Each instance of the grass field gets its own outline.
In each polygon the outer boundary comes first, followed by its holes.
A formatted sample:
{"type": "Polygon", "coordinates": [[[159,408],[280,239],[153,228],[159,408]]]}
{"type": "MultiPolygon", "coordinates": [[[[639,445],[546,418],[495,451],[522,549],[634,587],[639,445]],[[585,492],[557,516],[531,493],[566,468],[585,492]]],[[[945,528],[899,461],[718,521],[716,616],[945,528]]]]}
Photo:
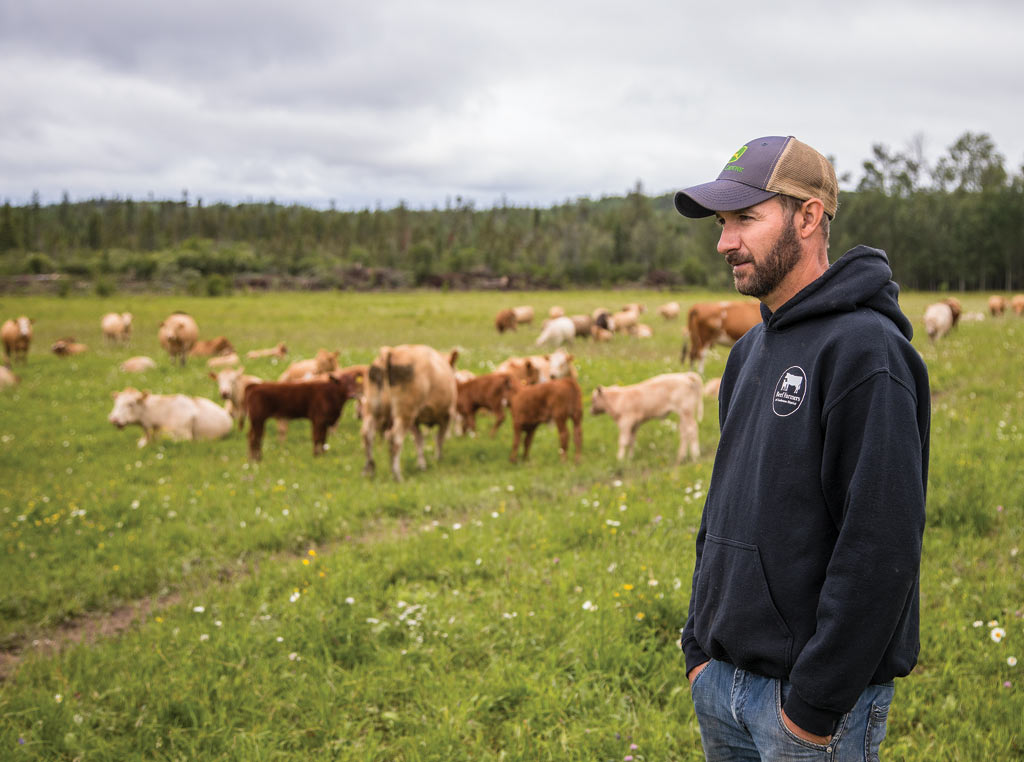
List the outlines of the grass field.
{"type": "MultiPolygon", "coordinates": [[[[322,347],[341,350],[341,364],[368,362],[381,344],[422,343],[461,350],[460,367],[482,372],[509,355],[530,353],[540,325],[499,337],[491,322],[499,307],[532,303],[540,316],[555,302],[571,313],[637,300],[654,309],[668,295],[626,291],[525,293],[267,294],[210,299],[137,295],[102,298],[2,298],[0,316],[33,315],[36,339],[17,389],[0,391],[0,647],[5,678],[0,685],[0,759],[203,760],[697,760],[703,757],[677,642],[688,603],[694,541],[717,439],[717,404],[709,403],[700,429],[701,461],[674,468],[675,421],[642,426],[634,459],[621,467],[615,461],[616,428],[606,416],[585,418],[583,464],[561,464],[553,426],[538,431],[529,463],[511,466],[508,422],[496,437],[451,439],[442,461],[417,471],[410,441],[403,455],[404,484],[393,483],[379,443],[377,476],[366,480],[355,412],[349,405],[325,455],[314,461],[308,422],[295,422],[284,444],[268,433],[261,465],[248,464],[243,433],[218,441],[136,447],[139,429],[119,431],[106,421],[113,392],[125,386],[215,396],[204,363],[173,369],[156,343],[156,326],[174,308],[194,314],[205,337],[224,333],[243,351],[285,340],[296,360],[322,347]],[[130,348],[107,348],[100,338],[99,317],[110,309],[135,313],[135,337],[130,348]],[[90,345],[92,352],[66,360],[48,353],[50,343],[68,334],[90,345]],[[134,353],[153,356],[157,370],[127,377],[116,366],[134,353]]],[[[922,654],[914,675],[899,682],[883,757],[898,760],[991,760],[1024,758],[1024,664],[1024,615],[1022,435],[1024,322],[1014,317],[965,323],[936,347],[928,344],[919,319],[932,294],[904,294],[901,301],[919,333],[914,342],[929,364],[933,391],[932,457],[922,581],[922,654]]],[[[679,368],[680,326],[648,313],[655,337],[573,347],[586,397],[596,384],[629,383],[679,368]]],[[[249,371],[273,379],[283,368],[263,359],[246,364],[249,371]]],[[[720,348],[708,362],[707,377],[721,374],[727,351],[720,348]]],[[[966,311],[983,311],[986,295],[965,295],[966,311]]],[[[680,303],[731,294],[685,294],[680,303]]]]}

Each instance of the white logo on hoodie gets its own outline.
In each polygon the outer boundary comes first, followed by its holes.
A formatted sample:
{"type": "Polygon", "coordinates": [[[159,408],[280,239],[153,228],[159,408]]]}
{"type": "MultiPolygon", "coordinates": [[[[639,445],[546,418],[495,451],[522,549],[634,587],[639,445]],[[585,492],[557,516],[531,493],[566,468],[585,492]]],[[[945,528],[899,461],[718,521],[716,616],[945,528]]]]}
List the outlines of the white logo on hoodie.
{"type": "Polygon", "coordinates": [[[797,411],[802,404],[806,393],[807,379],[805,371],[798,366],[792,366],[784,371],[775,387],[772,407],[775,414],[781,417],[786,417],[797,411]]]}

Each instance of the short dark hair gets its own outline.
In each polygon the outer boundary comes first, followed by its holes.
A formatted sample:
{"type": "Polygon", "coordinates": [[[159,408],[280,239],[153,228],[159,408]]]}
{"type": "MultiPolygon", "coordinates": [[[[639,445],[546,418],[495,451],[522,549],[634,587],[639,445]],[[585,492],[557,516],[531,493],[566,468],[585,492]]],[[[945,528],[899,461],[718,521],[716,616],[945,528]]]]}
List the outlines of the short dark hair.
{"type": "MultiPolygon", "coordinates": [[[[791,216],[797,213],[805,201],[785,194],[778,194],[776,197],[781,204],[785,213],[791,216]]],[[[821,227],[827,248],[829,242],[830,230],[830,219],[827,213],[823,213],[821,223],[821,227]]]]}

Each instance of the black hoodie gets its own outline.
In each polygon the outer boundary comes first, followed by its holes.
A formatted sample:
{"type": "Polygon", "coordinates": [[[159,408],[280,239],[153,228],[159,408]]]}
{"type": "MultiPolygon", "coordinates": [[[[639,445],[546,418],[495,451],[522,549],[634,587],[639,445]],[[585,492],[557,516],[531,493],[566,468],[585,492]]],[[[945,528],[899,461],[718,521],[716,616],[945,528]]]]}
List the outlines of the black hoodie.
{"type": "Polygon", "coordinates": [[[929,439],[930,399],[926,366],[910,342],[912,327],[901,311],[885,252],[860,245],[847,253],[774,313],[762,307],[763,322],[749,331],[731,350],[720,388],[720,440],[698,537],[689,615],[681,638],[687,671],[712,657],[761,675],[791,680],[793,687],[783,709],[800,728],[826,736],[869,684],[883,683],[911,672],[919,650],[919,564],[924,523],[929,439]]]}

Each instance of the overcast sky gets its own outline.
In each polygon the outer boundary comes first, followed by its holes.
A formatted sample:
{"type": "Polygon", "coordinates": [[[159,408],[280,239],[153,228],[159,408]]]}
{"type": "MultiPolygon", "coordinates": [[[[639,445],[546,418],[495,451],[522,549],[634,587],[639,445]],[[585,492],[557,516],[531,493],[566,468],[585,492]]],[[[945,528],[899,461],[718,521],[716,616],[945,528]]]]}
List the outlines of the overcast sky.
{"type": "Polygon", "coordinates": [[[901,150],[918,134],[933,161],[964,131],[988,132],[1013,172],[1024,162],[1024,3],[1007,0],[863,0],[847,3],[656,0],[579,1],[399,0],[179,0],[163,3],[132,0],[0,0],[0,199],[23,204],[38,190],[44,202],[109,196],[203,199],[205,203],[264,200],[348,209],[406,204],[425,209],[460,195],[484,208],[500,201],[545,206],[584,196],[622,195],[639,180],[650,195],[713,179],[736,148],[756,136],[790,133],[836,159],[837,170],[857,178],[874,142],[901,150]]]}

